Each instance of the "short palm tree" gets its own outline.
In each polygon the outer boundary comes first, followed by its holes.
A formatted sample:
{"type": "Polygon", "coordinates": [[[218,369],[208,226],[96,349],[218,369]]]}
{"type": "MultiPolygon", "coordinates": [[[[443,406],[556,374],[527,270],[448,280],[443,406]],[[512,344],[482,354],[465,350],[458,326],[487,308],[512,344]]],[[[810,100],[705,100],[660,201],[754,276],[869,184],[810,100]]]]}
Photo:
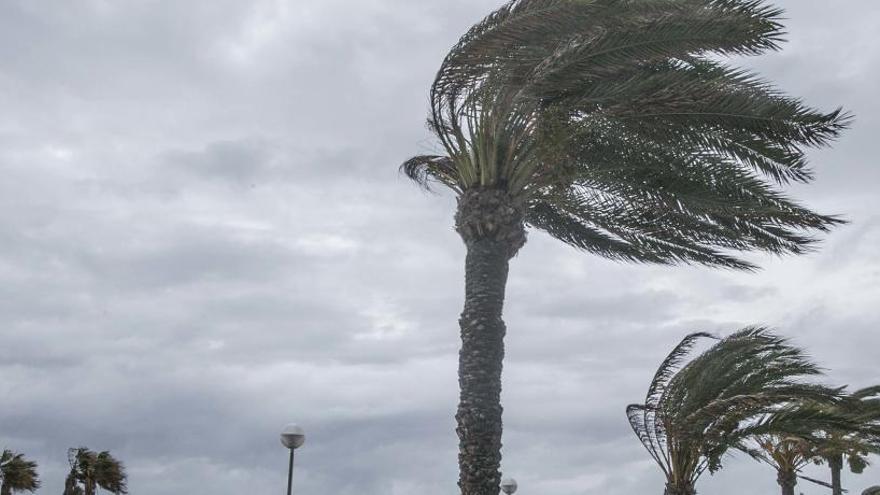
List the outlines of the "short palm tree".
{"type": "Polygon", "coordinates": [[[783,495],[794,495],[800,472],[802,468],[812,463],[818,456],[816,444],[805,438],[796,436],[764,435],[756,439],[757,449],[755,456],[768,464],[777,471],[777,482],[781,487],[783,495]]]}
{"type": "Polygon", "coordinates": [[[868,455],[878,452],[878,429],[880,418],[880,409],[876,396],[880,391],[880,387],[872,387],[841,396],[840,400],[821,403],[815,402],[801,402],[779,410],[773,414],[789,416],[785,424],[793,424],[798,429],[769,435],[761,435],[753,438],[754,447],[746,451],[754,457],[772,466],[777,471],[777,480],[782,489],[783,495],[793,495],[799,478],[833,489],[834,495],[842,495],[841,473],[845,458],[848,462],[853,473],[860,473],[868,466],[868,455]],[[831,484],[802,475],[801,469],[811,463],[824,463],[828,463],[832,472],[831,484]]]}
{"type": "Polygon", "coordinates": [[[694,263],[748,270],[755,267],[734,254],[738,251],[802,253],[812,245],[811,231],[825,231],[840,221],[806,209],[783,195],[783,185],[812,180],[804,150],[829,143],[846,126],[847,116],[839,110],[824,114],[786,96],[751,73],[721,64],[718,55],[753,55],[777,48],[782,35],[780,11],[759,0],[512,0],[471,28],[447,54],[431,87],[429,128],[439,141],[439,153],[413,157],[401,166],[407,175],[427,187],[439,182],[459,197],[454,226],[467,247],[464,309],[460,319],[462,342],[459,365],[460,403],[457,411],[461,492],[466,495],[498,494],[502,424],[500,398],[505,325],[501,317],[510,260],[526,243],[526,227],[537,229],[586,252],[621,261],[665,264],[694,263]]]}
{"type": "Polygon", "coordinates": [[[823,431],[823,442],[819,449],[819,456],[831,469],[831,483],[834,495],[843,495],[842,480],[842,473],[845,463],[849,466],[850,472],[860,475],[869,464],[869,455],[880,454],[880,385],[855,391],[845,396],[843,400],[832,408],[832,413],[849,416],[863,427],[858,430],[850,430],[830,429],[823,431]]]}
{"type": "Polygon", "coordinates": [[[24,491],[33,492],[39,488],[40,484],[39,478],[36,470],[38,465],[35,462],[27,460],[23,454],[13,452],[9,450],[4,450],[0,456],[0,495],[10,495],[15,492],[20,492],[24,491]]]}
{"type": "Polygon", "coordinates": [[[106,451],[97,453],[83,447],[68,450],[68,456],[71,469],[66,480],[64,495],[95,495],[98,487],[111,493],[119,495],[127,493],[127,478],[123,464],[106,451]]]}
{"type": "MultiPolygon", "coordinates": [[[[835,495],[842,494],[840,482],[840,470],[836,471],[837,477],[833,477],[831,483],[811,478],[801,474],[801,470],[808,465],[823,462],[829,462],[827,456],[829,452],[844,452],[851,455],[849,459],[854,473],[861,473],[867,465],[867,456],[873,447],[862,443],[858,440],[804,434],[803,436],[774,434],[775,435],[762,435],[754,439],[755,445],[749,453],[755,458],[764,462],[776,470],[778,483],[782,490],[782,495],[794,495],[798,480],[802,479],[832,489],[835,495]]],[[[837,427],[834,431],[856,430],[856,425],[849,427],[844,424],[837,427]]],[[[842,458],[840,468],[842,469],[842,458]]]]}
{"type": "Polygon", "coordinates": [[[803,379],[821,375],[820,370],[797,348],[762,328],[747,328],[719,341],[703,353],[685,363],[697,342],[711,336],[702,332],[689,335],[665,359],[651,383],[644,403],[628,406],[627,415],[633,430],[666,477],[665,495],[695,495],[695,483],[705,471],[714,472],[721,469],[724,456],[732,449],[753,453],[748,441],[758,436],[815,430],[815,425],[805,426],[805,420],[816,421],[801,414],[782,414],[778,413],[800,401],[830,402],[839,395],[840,391],[806,383],[803,379]]]}

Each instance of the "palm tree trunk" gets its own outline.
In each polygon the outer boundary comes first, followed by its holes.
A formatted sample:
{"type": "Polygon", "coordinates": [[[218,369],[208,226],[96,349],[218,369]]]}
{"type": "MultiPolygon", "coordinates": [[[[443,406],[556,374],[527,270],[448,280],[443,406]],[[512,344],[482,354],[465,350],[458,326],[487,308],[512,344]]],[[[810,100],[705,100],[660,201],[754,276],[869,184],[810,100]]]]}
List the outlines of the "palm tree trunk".
{"type": "Polygon", "coordinates": [[[831,456],[827,459],[831,472],[832,485],[833,495],[843,495],[842,484],[843,455],[831,456]]]}
{"type": "Polygon", "coordinates": [[[667,483],[665,488],[664,495],[696,495],[695,487],[691,484],[687,483],[683,484],[671,483],[667,483]]]}
{"type": "Polygon", "coordinates": [[[12,492],[11,487],[5,480],[0,485],[0,495],[11,495],[12,492]]]}
{"type": "Polygon", "coordinates": [[[788,471],[781,470],[778,471],[777,482],[781,486],[782,490],[782,495],[795,495],[795,488],[797,484],[797,477],[796,473],[788,471]]]}
{"type": "Polygon", "coordinates": [[[462,342],[459,359],[460,402],[456,416],[459,441],[459,485],[462,495],[499,495],[501,477],[500,471],[502,436],[501,379],[506,328],[502,318],[502,313],[510,259],[526,241],[521,210],[512,206],[511,200],[502,191],[482,190],[467,193],[460,198],[455,226],[467,245],[465,303],[459,322],[462,342]]]}
{"type": "Polygon", "coordinates": [[[506,328],[501,316],[508,270],[508,259],[490,241],[469,247],[466,264],[466,292],[465,307],[460,320],[462,344],[459,363],[460,402],[456,417],[458,424],[457,432],[460,440],[459,467],[461,495],[495,495],[499,494],[502,426],[502,407],[500,401],[502,364],[504,352],[503,340],[506,328]]]}

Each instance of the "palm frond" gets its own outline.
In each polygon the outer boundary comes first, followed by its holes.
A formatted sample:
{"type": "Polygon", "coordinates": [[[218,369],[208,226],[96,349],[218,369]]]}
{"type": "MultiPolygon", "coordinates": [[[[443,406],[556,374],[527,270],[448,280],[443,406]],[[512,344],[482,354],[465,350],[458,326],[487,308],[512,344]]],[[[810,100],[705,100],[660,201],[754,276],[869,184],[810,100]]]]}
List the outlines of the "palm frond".
{"type": "Polygon", "coordinates": [[[429,190],[433,181],[444,185],[454,190],[458,191],[458,173],[451,159],[445,156],[429,155],[419,155],[408,160],[401,165],[401,170],[407,177],[423,186],[423,187],[429,190]]]}
{"type": "Polygon", "coordinates": [[[661,364],[651,382],[645,401],[645,403],[651,407],[659,407],[659,403],[660,399],[664,394],[671,380],[679,370],[680,365],[691,352],[696,344],[702,339],[718,339],[717,337],[705,332],[696,332],[685,337],[670,353],[661,364]]]}

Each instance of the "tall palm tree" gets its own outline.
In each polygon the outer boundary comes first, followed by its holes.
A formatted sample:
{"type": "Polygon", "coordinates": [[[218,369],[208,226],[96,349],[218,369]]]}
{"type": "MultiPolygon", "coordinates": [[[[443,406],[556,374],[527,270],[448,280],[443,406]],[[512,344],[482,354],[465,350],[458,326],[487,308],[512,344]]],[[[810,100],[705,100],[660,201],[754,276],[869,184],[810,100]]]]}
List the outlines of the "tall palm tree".
{"type": "Polygon", "coordinates": [[[107,451],[96,453],[84,447],[69,449],[68,456],[71,469],[66,480],[64,495],[95,495],[98,487],[117,495],[127,494],[127,477],[122,463],[116,459],[107,451]]]}
{"type": "Polygon", "coordinates": [[[500,396],[505,325],[501,317],[510,260],[526,243],[526,227],[540,230],[583,251],[620,261],[669,264],[694,263],[738,269],[754,269],[735,252],[802,253],[812,245],[811,232],[828,230],[840,219],[817,214],[787,198],[782,191],[788,183],[812,181],[804,150],[827,144],[845,128],[849,117],[840,110],[824,114],[780,92],[754,74],[719,63],[719,55],[754,55],[778,48],[782,35],[781,12],[759,0],[511,0],[470,29],[446,56],[431,87],[429,127],[443,151],[411,158],[400,168],[421,185],[443,184],[458,196],[455,228],[467,247],[464,308],[460,320],[462,343],[459,362],[460,400],[457,416],[460,445],[460,486],[463,495],[498,494],[502,426],[500,396]]]}
{"type": "Polygon", "coordinates": [[[711,336],[702,332],[689,335],[664,360],[652,381],[643,404],[629,405],[627,415],[634,432],[666,476],[665,495],[695,495],[695,483],[706,471],[714,472],[722,468],[722,458],[732,449],[753,453],[748,443],[756,436],[816,430],[815,424],[805,426],[805,421],[827,424],[802,413],[779,413],[797,401],[834,401],[840,391],[806,383],[803,379],[820,375],[820,370],[797,348],[762,328],[747,328],[717,342],[703,353],[684,364],[698,342],[711,336]]]}
{"type": "Polygon", "coordinates": [[[13,452],[9,450],[4,450],[0,456],[0,495],[10,495],[14,492],[28,491],[33,492],[39,488],[40,484],[39,478],[36,470],[37,466],[35,462],[26,460],[23,454],[13,452]]]}

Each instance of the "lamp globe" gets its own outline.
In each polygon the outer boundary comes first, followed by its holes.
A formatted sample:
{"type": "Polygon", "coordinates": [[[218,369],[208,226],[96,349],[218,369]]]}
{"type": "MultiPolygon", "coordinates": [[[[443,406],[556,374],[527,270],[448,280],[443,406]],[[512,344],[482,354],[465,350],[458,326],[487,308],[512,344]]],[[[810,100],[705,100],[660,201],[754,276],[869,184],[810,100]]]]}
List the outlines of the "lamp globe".
{"type": "Polygon", "coordinates": [[[282,431],[280,436],[282,445],[289,449],[296,449],[302,446],[305,441],[305,434],[302,428],[295,424],[288,424],[282,431]]]}

